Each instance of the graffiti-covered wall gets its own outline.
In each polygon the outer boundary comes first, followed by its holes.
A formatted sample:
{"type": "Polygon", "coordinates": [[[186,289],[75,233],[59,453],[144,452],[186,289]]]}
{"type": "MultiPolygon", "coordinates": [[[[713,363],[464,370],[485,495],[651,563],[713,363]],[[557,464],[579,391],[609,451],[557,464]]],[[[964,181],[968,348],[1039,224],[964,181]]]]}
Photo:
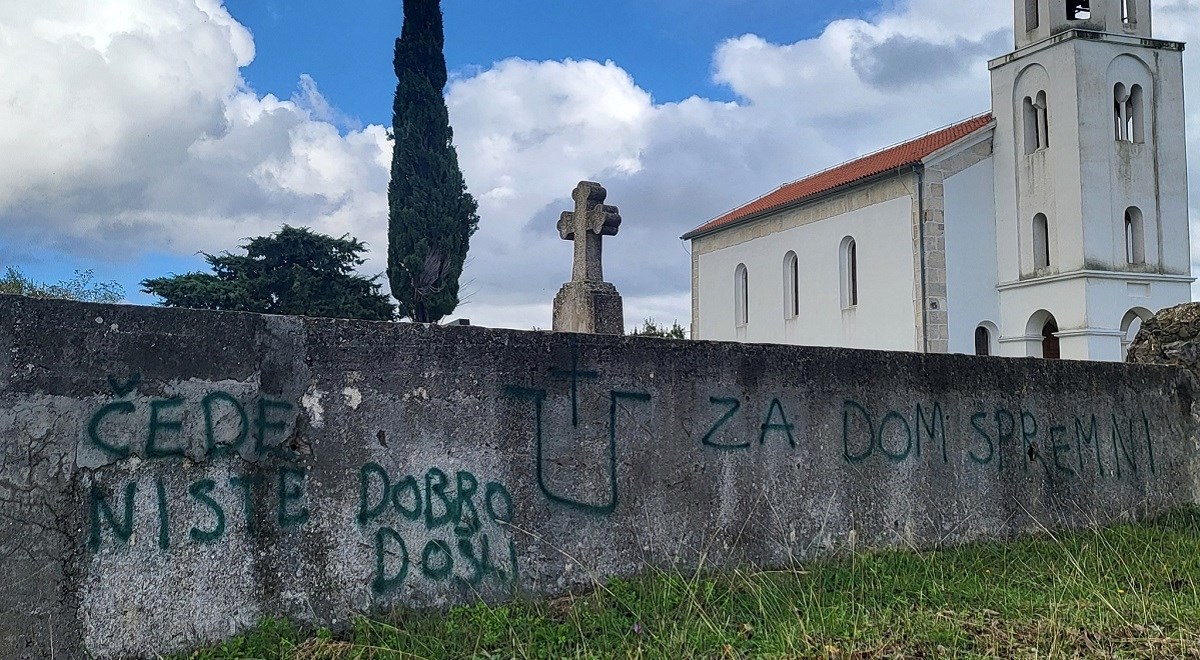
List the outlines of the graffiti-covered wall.
{"type": "Polygon", "coordinates": [[[553,594],[652,566],[784,565],[854,547],[929,546],[1126,519],[1195,500],[1198,486],[1192,407],[1197,383],[1182,369],[619,338],[109,306],[0,296],[0,657],[138,656],[181,649],[230,636],[273,614],[337,627],[354,614],[396,606],[436,606],[523,594],[553,594]]]}

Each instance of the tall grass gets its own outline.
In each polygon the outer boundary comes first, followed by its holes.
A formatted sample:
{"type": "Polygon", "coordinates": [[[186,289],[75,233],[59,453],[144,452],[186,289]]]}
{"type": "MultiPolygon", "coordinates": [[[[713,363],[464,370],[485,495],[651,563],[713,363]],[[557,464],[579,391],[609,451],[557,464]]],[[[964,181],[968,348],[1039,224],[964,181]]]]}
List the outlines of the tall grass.
{"type": "Polygon", "coordinates": [[[251,634],[220,647],[195,653],[191,658],[513,658],[982,657],[1200,657],[1200,511],[1186,509],[1151,523],[1002,543],[982,543],[944,551],[863,553],[842,559],[816,562],[781,571],[677,572],[652,571],[634,580],[614,580],[585,595],[491,607],[479,604],[440,613],[398,611],[387,617],[358,620],[348,632],[335,636],[324,630],[306,637],[284,622],[267,622],[251,634]]]}

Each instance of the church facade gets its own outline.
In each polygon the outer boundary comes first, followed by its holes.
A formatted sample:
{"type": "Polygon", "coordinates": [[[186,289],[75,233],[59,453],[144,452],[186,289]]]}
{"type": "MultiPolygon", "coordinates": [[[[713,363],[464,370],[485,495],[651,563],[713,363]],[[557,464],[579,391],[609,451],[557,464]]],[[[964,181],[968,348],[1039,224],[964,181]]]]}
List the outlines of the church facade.
{"type": "Polygon", "coordinates": [[[1153,39],[1150,0],[1015,0],[1015,51],[989,62],[992,84],[992,111],[781,187],[684,235],[692,247],[692,336],[698,339],[839,346],[890,350],[1119,361],[1141,322],[1160,309],[1192,299],[1181,43],[1153,39]]]}

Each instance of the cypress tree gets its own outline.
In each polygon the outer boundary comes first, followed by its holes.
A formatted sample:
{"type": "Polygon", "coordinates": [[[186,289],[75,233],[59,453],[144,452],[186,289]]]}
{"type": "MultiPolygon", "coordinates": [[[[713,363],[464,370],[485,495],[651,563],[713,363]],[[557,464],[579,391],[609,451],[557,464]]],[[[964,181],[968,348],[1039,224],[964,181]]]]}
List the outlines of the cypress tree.
{"type": "Polygon", "coordinates": [[[398,300],[400,316],[419,322],[436,322],[457,308],[459,281],[471,237],[478,225],[476,200],[468,193],[459,167],[443,93],[447,80],[440,0],[403,0],[404,19],[401,37],[395,43],[394,66],[398,81],[393,110],[393,157],[389,190],[389,231],[388,274],[392,295],[398,300]]]}

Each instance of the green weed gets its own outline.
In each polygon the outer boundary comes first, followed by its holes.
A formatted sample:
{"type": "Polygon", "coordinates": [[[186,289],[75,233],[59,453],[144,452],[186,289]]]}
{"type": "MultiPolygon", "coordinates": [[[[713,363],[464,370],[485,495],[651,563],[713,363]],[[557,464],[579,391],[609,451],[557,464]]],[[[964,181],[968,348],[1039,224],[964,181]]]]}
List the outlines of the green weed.
{"type": "Polygon", "coordinates": [[[248,635],[187,657],[201,659],[258,657],[316,659],[432,658],[643,658],[1054,657],[1200,657],[1200,510],[1177,511],[1155,522],[1001,543],[983,543],[939,551],[863,553],[841,559],[814,562],[781,571],[664,572],[653,570],[635,579],[610,581],[590,593],[549,600],[520,601],[493,607],[480,603],[442,613],[398,611],[386,617],[357,619],[350,630],[336,635],[324,630],[304,637],[286,622],[268,621],[248,635]]]}

